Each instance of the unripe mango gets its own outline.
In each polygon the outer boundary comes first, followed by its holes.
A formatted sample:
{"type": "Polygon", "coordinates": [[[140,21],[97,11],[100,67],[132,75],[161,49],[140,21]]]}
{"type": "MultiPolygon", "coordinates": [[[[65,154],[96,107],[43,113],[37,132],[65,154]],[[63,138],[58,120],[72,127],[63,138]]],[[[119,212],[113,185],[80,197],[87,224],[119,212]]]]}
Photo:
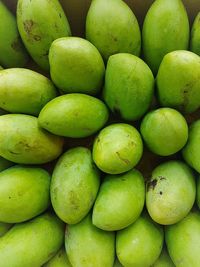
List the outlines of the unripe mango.
{"type": "Polygon", "coordinates": [[[54,257],[50,259],[50,261],[44,265],[42,266],[45,267],[72,267],[72,266],[68,259],[66,252],[64,248],[62,248],[54,257]]]}
{"type": "Polygon", "coordinates": [[[195,18],[194,22],[193,23],[191,31],[190,48],[191,51],[199,55],[200,57],[200,11],[195,18]]]}

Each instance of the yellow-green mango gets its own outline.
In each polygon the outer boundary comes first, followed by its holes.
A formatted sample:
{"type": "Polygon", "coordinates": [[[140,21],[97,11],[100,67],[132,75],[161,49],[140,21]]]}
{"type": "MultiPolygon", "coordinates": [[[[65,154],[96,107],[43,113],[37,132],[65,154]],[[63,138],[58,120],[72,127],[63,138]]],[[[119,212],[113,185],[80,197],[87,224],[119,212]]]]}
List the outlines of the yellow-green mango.
{"type": "Polygon", "coordinates": [[[61,156],[56,165],[52,175],[51,188],[51,199],[53,207],[58,216],[64,221],[69,224],[75,224],[81,221],[87,214],[91,208],[96,198],[99,187],[100,181],[100,174],[93,162],[90,150],[86,148],[82,147],[78,147],[69,150],[61,156]]]}
{"type": "Polygon", "coordinates": [[[0,238],[0,266],[7,267],[38,267],[48,261],[51,257],[55,255],[62,245],[64,237],[64,223],[59,220],[56,216],[49,213],[45,213],[29,221],[22,223],[14,225],[4,236],[0,238]]]}
{"type": "Polygon", "coordinates": [[[12,226],[12,224],[1,222],[0,223],[0,237],[2,237],[5,233],[9,231],[9,230],[12,226]]]}
{"type": "Polygon", "coordinates": [[[184,6],[181,0],[155,0],[152,5],[148,11],[144,21],[142,34],[143,40],[143,51],[145,60],[155,74],[157,73],[160,64],[164,56],[168,53],[175,50],[187,50],[189,43],[189,31],[190,33],[188,17],[184,6]]]}
{"type": "Polygon", "coordinates": [[[92,224],[91,214],[87,215],[82,221],[75,225],[68,225],[66,230],[65,241],[65,245],[68,257],[73,267],[113,267],[114,260],[115,256],[115,236],[114,232],[107,232],[97,228],[92,224]]]}
{"type": "Polygon", "coordinates": [[[132,11],[124,1],[120,0],[93,0],[89,9],[86,20],[86,39],[95,45],[102,55],[106,61],[111,55],[119,53],[130,53],[139,56],[141,48],[141,35],[139,26],[136,17],[132,11]]]}
{"type": "Polygon", "coordinates": [[[40,128],[38,124],[38,118],[28,115],[20,114],[8,114],[0,116],[0,155],[6,159],[16,163],[25,164],[39,164],[46,163],[55,159],[62,153],[63,140],[61,137],[55,136],[40,128]]]}
{"type": "Polygon", "coordinates": [[[14,166],[14,163],[8,160],[7,160],[4,158],[0,156],[0,172],[12,166],[13,164],[14,166]]]}
{"type": "Polygon", "coordinates": [[[22,39],[29,53],[36,63],[42,68],[47,71],[49,70],[49,66],[48,55],[50,46],[53,41],[58,38],[71,35],[70,27],[66,16],[58,0],[37,0],[31,1],[23,0],[19,0],[17,6],[17,22],[19,31],[22,39]]]}
{"type": "Polygon", "coordinates": [[[52,258],[44,265],[42,266],[45,267],[72,267],[71,263],[70,263],[65,250],[63,247],[62,249],[60,249],[56,255],[52,258]]]}
{"type": "Polygon", "coordinates": [[[40,168],[27,167],[21,166],[15,166],[0,172],[0,207],[1,205],[0,214],[0,221],[8,223],[17,223],[26,221],[40,214],[45,211],[48,207],[50,203],[50,176],[47,171],[40,168]]]}
{"type": "Polygon", "coordinates": [[[194,22],[193,23],[191,31],[190,48],[191,51],[199,55],[200,57],[200,11],[195,18],[194,22]]]}
{"type": "Polygon", "coordinates": [[[107,107],[102,101],[94,97],[88,95],[75,93],[60,96],[52,100],[44,106],[39,115],[39,125],[43,128],[54,134],[67,137],[80,138],[86,137],[91,135],[95,133],[103,127],[107,121],[109,116],[107,107]]]}
{"type": "Polygon", "coordinates": [[[103,84],[105,68],[103,60],[99,52],[95,46],[91,43],[83,38],[75,37],[63,37],[65,38],[60,38],[54,41],[51,46],[49,52],[50,71],[52,80],[59,89],[65,93],[82,93],[94,95],[99,92],[103,84]]]}
{"type": "Polygon", "coordinates": [[[28,69],[18,68],[11,68],[4,70],[0,71],[0,108],[12,113],[21,113],[33,115],[38,115],[40,111],[46,103],[57,96],[56,90],[53,84],[49,79],[42,75],[34,71],[28,69]]]}
{"type": "Polygon", "coordinates": [[[164,247],[159,257],[156,261],[152,266],[153,267],[175,267],[175,266],[168,253],[166,249],[164,247]]]}
{"type": "Polygon", "coordinates": [[[102,183],[96,200],[94,205],[92,219],[94,225],[99,228],[103,230],[110,231],[116,231],[124,228],[128,226],[134,222],[140,215],[143,209],[144,204],[145,200],[145,187],[143,175],[138,171],[134,169],[124,174],[118,175],[107,175],[102,183]]]}
{"type": "Polygon", "coordinates": [[[28,55],[23,45],[18,32],[16,19],[12,13],[11,13],[1,0],[0,3],[0,16],[1,20],[0,27],[0,40],[1,38],[0,47],[0,64],[4,67],[8,68],[15,67],[22,67],[27,63],[28,59],[28,55]]]}

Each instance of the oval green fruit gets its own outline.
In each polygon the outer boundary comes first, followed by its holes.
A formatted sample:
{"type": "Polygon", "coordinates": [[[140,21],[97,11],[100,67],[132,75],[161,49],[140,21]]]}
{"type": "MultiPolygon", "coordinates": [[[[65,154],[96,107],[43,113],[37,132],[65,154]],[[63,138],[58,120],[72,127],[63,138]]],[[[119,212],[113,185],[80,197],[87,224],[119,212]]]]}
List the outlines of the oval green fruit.
{"type": "Polygon", "coordinates": [[[81,222],[75,225],[68,225],[67,228],[65,238],[65,245],[68,257],[73,267],[112,267],[114,262],[115,252],[115,236],[114,232],[107,232],[97,228],[92,224],[91,214],[87,215],[81,222]]]}
{"type": "Polygon", "coordinates": [[[45,267],[72,267],[72,266],[68,259],[66,252],[64,248],[60,249],[62,250],[59,250],[57,254],[52,258],[44,265],[42,266],[45,267]]]}
{"type": "Polygon", "coordinates": [[[164,247],[159,257],[156,261],[152,266],[155,267],[175,267],[175,266],[170,257],[166,249],[164,247]]]}
{"type": "Polygon", "coordinates": [[[26,266],[33,267],[40,266],[49,260],[53,256],[55,255],[62,245],[64,237],[64,223],[60,221],[57,217],[48,213],[44,214],[24,223],[17,224],[12,227],[0,240],[0,266],[9,267],[19,267],[26,266]]]}
{"type": "Polygon", "coordinates": [[[9,230],[12,226],[12,224],[1,222],[0,223],[0,237],[1,237],[9,231],[9,230]]]}
{"type": "Polygon", "coordinates": [[[135,56],[130,54],[121,53],[111,56],[108,60],[105,79],[105,84],[103,93],[105,102],[111,110],[111,111],[115,113],[119,113],[123,119],[132,121],[140,118],[148,109],[151,103],[153,97],[154,87],[154,78],[152,73],[148,66],[139,58],[135,56]]]}
{"type": "Polygon", "coordinates": [[[183,4],[181,0],[155,0],[151,6],[148,11],[144,21],[142,34],[143,38],[143,48],[144,56],[145,60],[155,74],[157,73],[160,64],[164,56],[168,53],[175,50],[187,50],[189,42],[189,32],[190,34],[189,23],[187,13],[183,4]]]}
{"type": "Polygon", "coordinates": [[[170,107],[175,108],[184,113],[192,113],[200,107],[200,89],[199,91],[200,83],[200,57],[192,52],[188,51],[174,51],[169,53],[164,57],[159,69],[158,74],[156,79],[157,83],[157,88],[158,98],[161,105],[165,107],[170,107]]]}
{"type": "Polygon", "coordinates": [[[113,231],[119,230],[124,228],[133,223],[140,215],[143,209],[144,204],[145,200],[145,188],[144,179],[142,175],[138,170],[132,170],[122,175],[110,175],[106,176],[101,186],[96,200],[94,205],[92,219],[94,225],[102,230],[113,231]]]}
{"type": "Polygon", "coordinates": [[[81,221],[87,214],[91,208],[96,198],[97,193],[99,188],[100,180],[100,174],[93,162],[90,150],[86,148],[82,147],[78,147],[69,150],[63,154],[57,163],[55,168],[53,172],[51,186],[51,199],[53,207],[58,216],[64,221],[69,224],[75,224],[81,221]]]}
{"type": "Polygon", "coordinates": [[[160,255],[162,248],[164,236],[162,227],[153,222],[148,216],[143,214],[141,217],[136,220],[133,224],[126,228],[117,232],[116,243],[116,250],[117,256],[119,260],[123,266],[135,266],[148,267],[152,265],[160,255]]]}
{"type": "Polygon", "coordinates": [[[195,18],[194,22],[193,23],[191,31],[190,48],[191,51],[199,55],[200,57],[200,11],[195,18]]]}
{"type": "Polygon", "coordinates": [[[39,127],[37,118],[29,115],[19,114],[8,114],[0,116],[0,139],[2,140],[0,144],[0,155],[6,159],[12,161],[16,163],[25,164],[39,164],[46,163],[55,159],[61,154],[62,150],[63,142],[63,138],[55,136],[47,132],[39,127]]]}
{"type": "Polygon", "coordinates": [[[139,56],[141,48],[141,35],[139,26],[136,18],[132,11],[124,1],[120,0],[93,0],[89,9],[86,20],[86,38],[97,47],[104,59],[107,60],[111,55],[119,53],[130,53],[139,56]]]}
{"type": "Polygon", "coordinates": [[[94,142],[93,149],[93,157],[94,161],[99,169],[106,173],[113,174],[119,174],[131,170],[139,161],[142,156],[143,150],[143,145],[141,137],[138,131],[132,126],[128,124],[118,123],[117,124],[113,124],[105,128],[99,133],[94,142]]]}
{"type": "Polygon", "coordinates": [[[89,136],[93,134],[99,130],[104,126],[108,119],[108,110],[105,104],[100,100],[94,97],[88,95],[82,94],[68,94],[57,97],[45,105],[41,112],[39,116],[39,123],[41,127],[45,129],[54,134],[67,137],[80,138],[89,136]]]}

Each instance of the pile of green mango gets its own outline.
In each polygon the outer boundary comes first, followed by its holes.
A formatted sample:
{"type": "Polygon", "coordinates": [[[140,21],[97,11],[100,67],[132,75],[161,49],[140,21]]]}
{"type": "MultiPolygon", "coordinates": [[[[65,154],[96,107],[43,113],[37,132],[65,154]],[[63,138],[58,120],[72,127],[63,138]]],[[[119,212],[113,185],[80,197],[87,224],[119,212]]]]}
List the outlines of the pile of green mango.
{"type": "Polygon", "coordinates": [[[85,20],[85,38],[74,36],[67,15],[70,11],[64,9],[58,0],[17,0],[16,15],[10,11],[6,1],[0,1],[0,114],[0,267],[180,267],[200,267],[200,45],[200,12],[196,17],[191,28],[185,6],[181,0],[154,0],[145,16],[143,25],[139,25],[136,16],[124,0],[92,0],[85,20]]]}

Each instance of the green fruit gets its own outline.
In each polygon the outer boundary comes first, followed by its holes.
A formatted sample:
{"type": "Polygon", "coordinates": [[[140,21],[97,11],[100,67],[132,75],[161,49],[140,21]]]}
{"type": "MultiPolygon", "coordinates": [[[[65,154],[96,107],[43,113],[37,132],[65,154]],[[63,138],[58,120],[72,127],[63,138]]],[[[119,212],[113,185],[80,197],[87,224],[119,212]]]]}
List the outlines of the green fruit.
{"type": "Polygon", "coordinates": [[[189,32],[190,34],[189,23],[187,13],[183,4],[181,0],[155,0],[148,11],[144,21],[142,34],[143,36],[143,48],[144,56],[145,60],[155,74],[157,73],[160,64],[164,56],[168,53],[175,50],[187,50],[189,42],[189,32]]]}
{"type": "Polygon", "coordinates": [[[119,113],[123,119],[128,120],[136,120],[140,118],[148,109],[151,103],[153,97],[154,87],[154,78],[152,73],[148,66],[139,58],[133,55],[129,54],[124,54],[120,54],[114,55],[109,58],[106,71],[104,91],[104,98],[106,103],[112,112],[119,113]]]}
{"type": "Polygon", "coordinates": [[[96,164],[99,169],[106,173],[113,174],[119,174],[131,170],[139,161],[142,156],[143,150],[143,146],[141,137],[138,131],[132,126],[128,124],[118,123],[117,124],[113,124],[105,128],[99,133],[94,142],[93,149],[93,158],[96,164]]]}
{"type": "Polygon", "coordinates": [[[62,153],[63,138],[55,136],[45,131],[38,126],[38,122],[37,118],[29,115],[17,114],[9,114],[0,116],[0,141],[1,139],[0,148],[0,155],[6,159],[12,161],[16,163],[25,164],[39,164],[46,163],[55,159],[62,153]]]}
{"type": "Polygon", "coordinates": [[[86,37],[89,41],[95,45],[102,55],[106,61],[111,55],[119,53],[130,53],[139,56],[141,47],[141,38],[140,29],[136,18],[132,11],[124,1],[120,0],[93,0],[89,9],[86,20],[86,37]]]}
{"type": "Polygon", "coordinates": [[[186,164],[179,161],[169,161],[162,164],[155,168],[153,172],[150,180],[147,184],[146,201],[146,205],[149,213],[153,220],[158,223],[165,225],[172,224],[176,223],[184,218],[188,214],[192,207],[194,203],[196,194],[196,188],[195,179],[194,175],[192,171],[186,164]]]}
{"type": "Polygon", "coordinates": [[[52,258],[51,258],[49,262],[42,266],[45,267],[72,267],[71,264],[68,259],[66,252],[64,248],[63,248],[52,258]]]}
{"type": "Polygon", "coordinates": [[[163,249],[159,257],[153,265],[153,267],[175,267],[175,266],[170,257],[166,249],[163,249]]]}
{"type": "Polygon", "coordinates": [[[200,106],[200,57],[197,55],[189,51],[175,51],[167,54],[164,58],[160,66],[156,80],[157,82],[158,96],[160,104],[163,106],[175,108],[185,113],[191,113],[198,109],[200,106]]]}
{"type": "Polygon", "coordinates": [[[132,170],[122,175],[107,175],[100,188],[93,210],[93,214],[92,219],[94,225],[103,230],[114,231],[122,229],[133,223],[140,215],[143,209],[145,198],[145,188],[144,179],[140,172],[136,170],[132,170]]]}
{"type": "Polygon", "coordinates": [[[0,266],[9,267],[33,267],[40,266],[49,260],[60,248],[62,244],[64,236],[64,225],[58,218],[53,215],[46,213],[30,221],[23,223],[17,224],[10,229],[4,236],[0,238],[0,266]]]}
{"type": "Polygon", "coordinates": [[[0,214],[0,221],[10,223],[17,223],[21,222],[26,221],[40,214],[45,211],[48,207],[50,203],[49,190],[50,192],[50,175],[44,170],[40,168],[27,167],[19,166],[15,166],[0,172],[0,207],[1,205],[0,214]]]}
{"type": "Polygon", "coordinates": [[[197,194],[196,198],[197,200],[197,204],[200,210],[200,177],[198,177],[197,184],[197,194]]]}
{"type": "Polygon", "coordinates": [[[66,233],[65,244],[68,257],[73,267],[112,267],[114,262],[115,252],[115,236],[113,232],[106,232],[95,227],[92,223],[90,214],[81,221],[81,222],[75,225],[68,225],[66,233]]]}
{"type": "Polygon", "coordinates": [[[29,53],[36,63],[45,70],[48,71],[49,67],[48,55],[50,46],[53,40],[62,37],[71,35],[70,27],[68,21],[64,12],[58,0],[37,0],[31,1],[23,0],[19,0],[17,6],[17,22],[19,31],[23,41],[29,53]]]}
{"type": "Polygon", "coordinates": [[[0,64],[7,68],[16,67],[23,67],[26,63],[28,60],[28,56],[24,47],[22,43],[18,32],[16,20],[14,16],[1,1],[0,4],[0,16],[1,20],[0,29],[0,40],[1,38],[0,47],[0,64]]]}
{"type": "Polygon", "coordinates": [[[152,265],[160,255],[162,248],[164,236],[163,232],[162,227],[156,224],[146,215],[142,215],[139,219],[127,228],[117,232],[116,243],[116,248],[117,256],[119,260],[123,266],[132,267],[148,267],[152,265]]]}
{"type": "Polygon", "coordinates": [[[179,112],[174,109],[168,108],[162,108],[152,111],[145,116],[142,121],[140,131],[145,142],[148,148],[154,153],[163,156],[168,156],[174,154],[183,148],[187,141],[188,137],[188,126],[186,121],[184,117],[179,112]]]}
{"type": "Polygon", "coordinates": [[[7,233],[12,226],[12,224],[0,222],[0,237],[1,237],[6,233],[7,233]]]}
{"type": "Polygon", "coordinates": [[[200,12],[199,12],[196,17],[193,23],[191,31],[190,48],[191,51],[199,55],[200,57],[200,12]]]}
{"type": "Polygon", "coordinates": [[[29,114],[37,116],[44,105],[52,99],[56,97],[57,93],[55,88],[53,84],[49,79],[42,75],[36,72],[27,69],[17,68],[11,68],[13,69],[8,69],[0,71],[0,108],[8,111],[14,113],[22,113],[29,114]]]}
{"type": "Polygon", "coordinates": [[[100,100],[94,97],[88,95],[82,94],[67,94],[56,98],[49,102],[42,110],[39,116],[39,123],[41,127],[45,129],[54,134],[67,137],[80,138],[89,136],[93,134],[99,130],[104,126],[108,119],[108,110],[105,104],[100,100]]]}
{"type": "Polygon", "coordinates": [[[0,172],[12,166],[13,164],[14,166],[14,163],[5,159],[4,158],[0,156],[0,172]]]}
{"type": "Polygon", "coordinates": [[[60,89],[65,93],[76,93],[76,92],[94,95],[101,89],[103,83],[105,68],[103,60],[99,52],[95,46],[86,40],[78,37],[66,37],[64,38],[60,38],[54,41],[51,46],[49,53],[49,57],[51,77],[56,86],[60,89]]]}
{"type": "Polygon", "coordinates": [[[90,150],[86,148],[82,147],[78,147],[69,150],[59,159],[53,172],[51,186],[51,200],[55,211],[60,218],[64,221],[69,224],[75,224],[81,221],[87,214],[91,208],[96,198],[97,193],[99,188],[100,180],[100,174],[97,169],[94,165],[91,154],[90,150]]]}
{"type": "Polygon", "coordinates": [[[168,249],[170,255],[175,265],[179,267],[199,267],[200,257],[199,249],[200,245],[200,215],[198,211],[192,212],[180,222],[176,224],[166,227],[165,236],[168,249]]]}

